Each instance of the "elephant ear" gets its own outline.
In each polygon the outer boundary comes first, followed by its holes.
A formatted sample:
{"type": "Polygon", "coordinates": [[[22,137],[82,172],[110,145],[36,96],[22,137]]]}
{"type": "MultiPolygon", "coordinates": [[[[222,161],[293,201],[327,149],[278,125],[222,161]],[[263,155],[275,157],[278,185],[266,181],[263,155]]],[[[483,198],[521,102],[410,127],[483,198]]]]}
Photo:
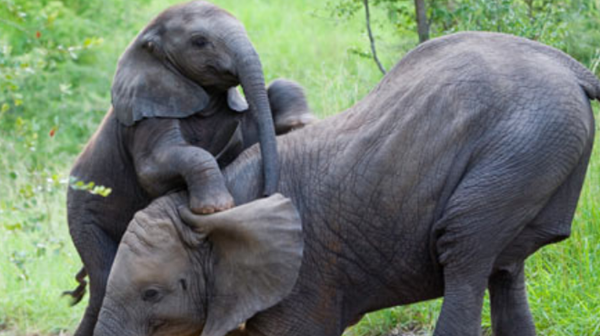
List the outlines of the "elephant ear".
{"type": "Polygon", "coordinates": [[[128,48],[119,61],[111,90],[113,107],[120,122],[128,127],[141,119],[158,117],[169,118],[185,118],[203,110],[209,104],[209,97],[203,88],[181,74],[160,56],[162,54],[158,41],[143,42],[138,39],[128,48]]]}
{"type": "Polygon", "coordinates": [[[236,87],[233,87],[228,89],[228,98],[227,96],[228,105],[233,111],[240,112],[244,112],[248,110],[249,106],[246,100],[239,92],[236,87]]]}
{"type": "Polygon", "coordinates": [[[300,216],[288,198],[277,193],[269,197],[222,212],[211,215],[195,215],[186,208],[179,209],[183,220],[198,234],[212,243],[214,254],[212,291],[209,296],[207,307],[207,317],[202,336],[221,336],[234,329],[257,313],[276,304],[289,294],[294,286],[298,276],[301,263],[303,248],[302,230],[300,216]]]}

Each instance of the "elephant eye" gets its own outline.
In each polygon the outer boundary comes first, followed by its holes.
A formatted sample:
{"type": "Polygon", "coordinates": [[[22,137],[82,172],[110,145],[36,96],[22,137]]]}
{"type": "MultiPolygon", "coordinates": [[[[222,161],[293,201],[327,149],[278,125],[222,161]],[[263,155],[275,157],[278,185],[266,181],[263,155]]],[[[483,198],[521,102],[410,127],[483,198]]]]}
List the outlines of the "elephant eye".
{"type": "Polygon", "coordinates": [[[194,46],[198,48],[203,48],[207,47],[210,43],[208,40],[202,37],[198,37],[200,38],[195,38],[193,41],[194,46]]]}
{"type": "Polygon", "coordinates": [[[156,301],[159,297],[159,291],[155,289],[148,289],[144,291],[142,295],[142,300],[145,301],[156,301]]]}
{"type": "Polygon", "coordinates": [[[187,289],[187,283],[185,279],[180,279],[180,284],[183,290],[186,291],[187,289]]]}

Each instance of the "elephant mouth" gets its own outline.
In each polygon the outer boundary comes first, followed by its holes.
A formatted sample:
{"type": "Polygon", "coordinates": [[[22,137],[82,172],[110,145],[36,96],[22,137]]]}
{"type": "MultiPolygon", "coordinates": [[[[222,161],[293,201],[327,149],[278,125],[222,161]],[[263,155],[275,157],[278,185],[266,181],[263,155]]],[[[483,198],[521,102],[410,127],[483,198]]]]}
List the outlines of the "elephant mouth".
{"type": "Polygon", "coordinates": [[[184,71],[173,59],[169,58],[167,62],[167,66],[172,71],[201,86],[206,89],[216,89],[213,91],[226,91],[230,88],[240,85],[240,80],[236,74],[229,70],[220,68],[217,64],[209,64],[199,69],[196,69],[199,73],[190,75],[188,71],[184,71]]]}
{"type": "Polygon", "coordinates": [[[220,91],[225,91],[232,87],[236,87],[240,84],[240,80],[237,75],[227,70],[219,69],[213,66],[208,66],[204,72],[202,79],[197,81],[201,86],[206,87],[212,87],[217,89],[220,91]]]}

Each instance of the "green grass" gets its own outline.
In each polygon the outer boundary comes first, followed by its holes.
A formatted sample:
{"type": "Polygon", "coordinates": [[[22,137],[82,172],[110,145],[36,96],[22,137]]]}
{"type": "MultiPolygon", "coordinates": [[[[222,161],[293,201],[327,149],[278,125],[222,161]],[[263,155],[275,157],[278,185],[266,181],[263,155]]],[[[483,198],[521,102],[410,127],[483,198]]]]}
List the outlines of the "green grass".
{"type": "MultiPolygon", "coordinates": [[[[82,265],[68,235],[65,211],[65,196],[69,167],[101,119],[109,105],[110,84],[117,58],[139,29],[152,17],[174,1],[158,0],[110,1],[64,0],[62,7],[53,2],[0,0],[0,51],[5,46],[13,46],[12,56],[0,52],[0,97],[10,104],[10,110],[0,115],[0,335],[26,335],[39,332],[57,334],[62,330],[73,331],[82,315],[86,301],[71,309],[60,293],[75,286],[74,275],[82,265]],[[12,18],[3,5],[21,3],[23,11],[40,6],[40,15],[18,20],[19,30],[2,23],[12,18]],[[2,79],[10,69],[6,60],[19,62],[11,75],[18,79],[19,88],[3,92],[2,79]],[[84,47],[76,50],[77,60],[57,48],[59,44],[84,47]],[[41,31],[40,42],[35,41],[35,31],[41,31]],[[53,13],[59,14],[50,24],[53,13]],[[57,130],[52,138],[49,133],[53,129],[57,130]]],[[[321,118],[341,111],[363,97],[381,78],[375,64],[351,51],[369,52],[361,15],[342,21],[331,18],[322,1],[223,0],[215,2],[233,13],[244,23],[261,56],[268,81],[280,77],[292,78],[305,86],[311,105],[321,118]]],[[[600,264],[600,155],[596,148],[573,227],[573,236],[566,242],[545,248],[527,262],[530,302],[540,335],[600,335],[600,277],[596,276],[600,264]]],[[[355,336],[382,335],[396,327],[408,329],[432,330],[439,310],[440,300],[370,314],[346,334],[355,336]]],[[[388,25],[375,25],[383,61],[388,69],[408,50],[417,44],[416,33],[397,37],[388,25]]],[[[489,311],[485,311],[484,325],[489,326],[489,311]]],[[[385,13],[374,9],[374,17],[384,17],[385,13]]]]}

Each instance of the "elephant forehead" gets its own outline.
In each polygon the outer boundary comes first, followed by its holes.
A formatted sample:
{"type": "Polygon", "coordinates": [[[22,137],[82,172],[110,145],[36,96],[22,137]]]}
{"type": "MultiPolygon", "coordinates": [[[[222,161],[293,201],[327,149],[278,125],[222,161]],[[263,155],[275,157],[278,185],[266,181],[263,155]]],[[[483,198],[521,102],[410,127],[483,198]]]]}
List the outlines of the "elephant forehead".
{"type": "Polygon", "coordinates": [[[161,280],[163,275],[176,273],[186,268],[189,263],[184,245],[178,235],[176,230],[171,223],[160,221],[156,223],[149,223],[137,220],[132,222],[123,238],[115,260],[115,264],[127,271],[129,278],[135,282],[147,279],[161,280]]]}
{"type": "MultiPolygon", "coordinates": [[[[183,193],[177,193],[154,200],[146,209],[138,212],[128,226],[120,244],[115,260],[115,264],[124,278],[122,280],[128,282],[132,279],[160,278],[157,274],[165,274],[177,272],[189,263],[187,252],[176,227],[180,215],[175,207],[179,204],[187,204],[187,196],[183,193]]],[[[119,274],[114,276],[121,277],[119,274]]]]}
{"type": "Polygon", "coordinates": [[[109,283],[110,287],[123,288],[142,288],[150,284],[161,285],[166,287],[173,282],[173,278],[186,271],[190,266],[188,261],[182,253],[165,253],[165,251],[156,251],[152,254],[148,253],[140,255],[139,250],[130,249],[130,245],[126,244],[120,247],[110,274],[109,283]]]}
{"type": "Polygon", "coordinates": [[[182,20],[182,23],[189,24],[190,22],[202,19],[218,17],[227,17],[235,19],[233,15],[226,11],[206,1],[193,1],[173,6],[163,12],[159,17],[160,18],[167,21],[175,19],[182,20]]]}
{"type": "Polygon", "coordinates": [[[192,1],[183,5],[182,11],[183,10],[185,11],[185,15],[189,15],[194,16],[201,15],[209,17],[216,16],[228,16],[234,18],[232,14],[221,8],[209,2],[205,1],[192,1]]]}
{"type": "Polygon", "coordinates": [[[134,219],[130,224],[122,240],[121,244],[126,246],[135,254],[143,256],[159,252],[163,253],[171,253],[178,252],[183,249],[182,245],[176,230],[172,222],[161,218],[157,219],[142,215],[140,216],[136,215],[134,219]]]}

